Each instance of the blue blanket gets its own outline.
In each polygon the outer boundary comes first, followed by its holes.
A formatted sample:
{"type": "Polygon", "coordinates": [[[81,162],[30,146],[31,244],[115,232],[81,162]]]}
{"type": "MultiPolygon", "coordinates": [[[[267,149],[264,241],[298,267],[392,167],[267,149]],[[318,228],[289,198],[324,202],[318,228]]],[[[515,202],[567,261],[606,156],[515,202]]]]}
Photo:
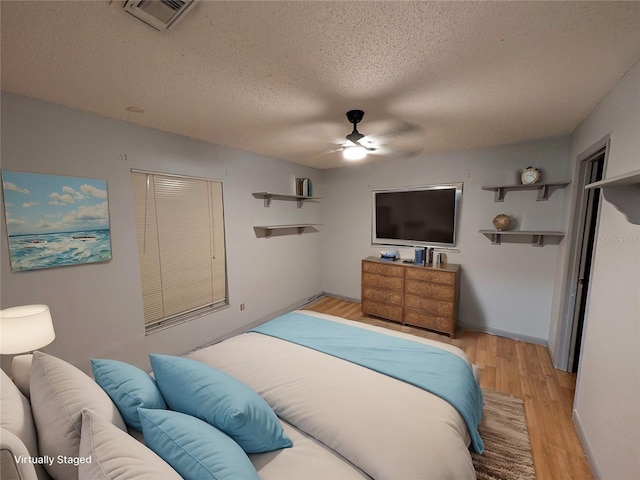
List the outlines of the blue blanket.
{"type": "Polygon", "coordinates": [[[482,417],[483,397],[469,364],[457,355],[425,344],[303,314],[292,312],[279,317],[257,327],[250,331],[283,339],[354,363],[413,385],[439,396],[456,408],[465,421],[472,440],[472,447],[475,452],[482,454],[484,447],[478,432],[478,425],[482,417]]]}

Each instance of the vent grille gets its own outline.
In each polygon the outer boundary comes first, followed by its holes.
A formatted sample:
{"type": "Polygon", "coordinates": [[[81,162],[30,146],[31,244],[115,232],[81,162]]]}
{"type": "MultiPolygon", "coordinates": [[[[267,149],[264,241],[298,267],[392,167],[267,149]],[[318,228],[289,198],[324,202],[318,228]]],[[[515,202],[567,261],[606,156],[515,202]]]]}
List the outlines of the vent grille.
{"type": "Polygon", "coordinates": [[[124,5],[125,10],[146,23],[159,30],[165,30],[174,23],[196,2],[192,0],[127,0],[124,5]]]}

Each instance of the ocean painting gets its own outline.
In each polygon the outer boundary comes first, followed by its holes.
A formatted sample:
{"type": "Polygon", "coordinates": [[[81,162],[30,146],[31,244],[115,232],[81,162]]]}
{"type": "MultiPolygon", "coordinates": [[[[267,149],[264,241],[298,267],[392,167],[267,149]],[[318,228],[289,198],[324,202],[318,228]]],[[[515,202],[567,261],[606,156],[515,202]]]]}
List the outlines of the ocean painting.
{"type": "Polygon", "coordinates": [[[112,257],[108,208],[107,182],[104,180],[2,170],[3,195],[11,266],[13,272],[73,265],[110,261],[112,257]]]}

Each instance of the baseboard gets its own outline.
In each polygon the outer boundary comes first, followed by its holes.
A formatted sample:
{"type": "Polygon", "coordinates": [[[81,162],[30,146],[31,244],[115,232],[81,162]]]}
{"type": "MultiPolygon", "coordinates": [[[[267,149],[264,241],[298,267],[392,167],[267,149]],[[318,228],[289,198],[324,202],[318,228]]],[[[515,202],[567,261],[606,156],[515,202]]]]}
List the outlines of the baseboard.
{"type": "Polygon", "coordinates": [[[595,480],[603,480],[604,478],[599,468],[593,452],[590,446],[590,444],[582,426],[582,424],[577,410],[573,409],[572,420],[576,428],[577,433],[582,445],[593,476],[595,480]]]}
{"type": "Polygon", "coordinates": [[[305,307],[309,305],[326,296],[334,296],[323,291],[322,291],[318,293],[309,298],[300,305],[294,308],[295,309],[300,309],[305,307]]]}
{"type": "Polygon", "coordinates": [[[490,328],[479,328],[475,326],[459,323],[458,327],[489,334],[513,339],[544,346],[548,348],[548,343],[547,339],[519,334],[508,331],[498,329],[490,328]]]}
{"type": "Polygon", "coordinates": [[[338,298],[338,299],[350,302],[357,303],[361,303],[361,299],[359,298],[348,297],[346,296],[334,293],[327,292],[323,292],[325,296],[328,296],[338,298]]]}

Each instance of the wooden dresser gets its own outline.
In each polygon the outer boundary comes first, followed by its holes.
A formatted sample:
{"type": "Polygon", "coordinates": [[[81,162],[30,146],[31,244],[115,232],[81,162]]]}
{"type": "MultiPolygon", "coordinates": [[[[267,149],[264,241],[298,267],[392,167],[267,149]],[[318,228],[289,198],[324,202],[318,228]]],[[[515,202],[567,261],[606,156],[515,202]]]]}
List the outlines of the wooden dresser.
{"type": "Polygon", "coordinates": [[[362,261],[362,276],[361,299],[363,314],[375,316],[409,325],[436,331],[454,337],[457,320],[460,269],[460,265],[449,263],[431,267],[425,267],[402,263],[402,261],[384,261],[374,257],[368,257],[362,261]]]}

